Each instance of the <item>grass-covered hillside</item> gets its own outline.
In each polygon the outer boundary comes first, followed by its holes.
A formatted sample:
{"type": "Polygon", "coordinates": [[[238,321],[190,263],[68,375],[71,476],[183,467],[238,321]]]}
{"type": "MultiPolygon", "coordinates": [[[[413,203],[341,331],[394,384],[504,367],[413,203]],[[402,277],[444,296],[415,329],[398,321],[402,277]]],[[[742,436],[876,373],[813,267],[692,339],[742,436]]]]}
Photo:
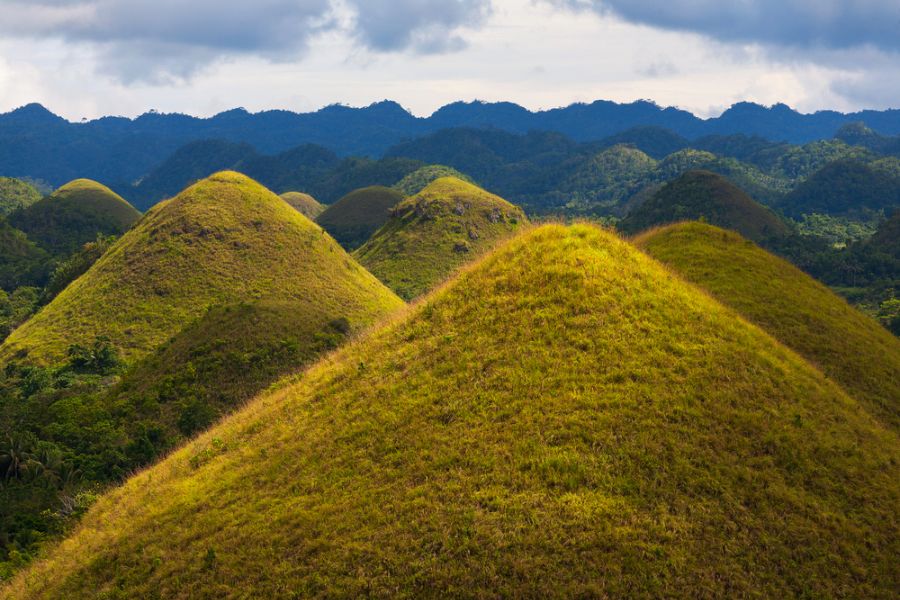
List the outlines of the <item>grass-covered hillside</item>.
{"type": "Polygon", "coordinates": [[[785,261],[770,254],[735,233],[700,223],[682,223],[651,231],[638,238],[637,243],[655,258],[668,265],[687,280],[707,290],[718,300],[734,309],[804,357],[858,400],[875,416],[895,429],[900,428],[900,341],[871,318],[854,309],[829,289],[785,261]]]}
{"type": "Polygon", "coordinates": [[[703,219],[718,226],[738,231],[743,235],[755,241],[761,241],[783,238],[790,234],[790,229],[780,218],[767,208],[756,202],[740,189],[723,176],[707,171],[698,170],[688,172],[663,187],[650,198],[632,210],[620,224],[621,229],[627,233],[634,233],[656,226],[686,220],[703,219]]]}
{"type": "Polygon", "coordinates": [[[6,177],[0,177],[0,216],[7,215],[16,210],[32,205],[41,199],[41,193],[32,185],[24,181],[18,179],[6,177]]]}
{"type": "Polygon", "coordinates": [[[325,210],[325,206],[321,204],[312,196],[308,194],[299,192],[288,192],[280,195],[282,199],[299,212],[308,218],[314,220],[325,210]]]}
{"type": "Polygon", "coordinates": [[[460,180],[470,183],[474,183],[468,176],[450,167],[442,165],[429,165],[416,170],[411,173],[398,182],[392,187],[397,190],[405,196],[409,197],[417,194],[434,181],[444,177],[454,177],[460,180]]]}
{"type": "Polygon", "coordinates": [[[524,234],[461,275],[405,315],[264,395],[237,414],[98,501],[71,537],[0,592],[4,598],[79,597],[393,597],[439,596],[530,597],[894,597],[899,584],[896,516],[900,506],[900,453],[897,436],[798,355],[633,247],[597,227],[550,225],[524,234]]]}
{"type": "Polygon", "coordinates": [[[346,250],[354,250],[363,244],[380,228],[389,220],[391,209],[404,199],[403,194],[396,190],[382,186],[371,186],[351,192],[330,206],[318,216],[316,222],[337,240],[346,250]]]}
{"type": "Polygon", "coordinates": [[[528,220],[521,209],[475,185],[453,177],[444,177],[434,181],[413,197],[402,202],[393,209],[390,220],[354,253],[354,257],[371,272],[404,299],[412,299],[426,292],[448,276],[455,269],[479,256],[516,231],[528,220]]]}
{"type": "Polygon", "coordinates": [[[79,179],[66,184],[47,197],[10,215],[10,223],[26,233],[31,240],[55,255],[64,255],[76,251],[86,243],[94,241],[98,235],[120,235],[129,229],[140,217],[140,213],[113,191],[94,181],[79,179]]]}
{"type": "Polygon", "coordinates": [[[0,350],[2,358],[21,357],[44,363],[62,360],[69,345],[80,340],[88,341],[105,335],[129,363],[147,355],[213,306],[260,299],[296,301],[301,308],[308,305],[329,306],[351,321],[361,312],[369,311],[373,302],[395,307],[400,302],[371,275],[355,263],[322,230],[269,191],[243,175],[224,171],[196,184],[173,199],[155,207],[135,228],[122,237],[88,272],[66,288],[57,298],[11,336],[0,350]]]}

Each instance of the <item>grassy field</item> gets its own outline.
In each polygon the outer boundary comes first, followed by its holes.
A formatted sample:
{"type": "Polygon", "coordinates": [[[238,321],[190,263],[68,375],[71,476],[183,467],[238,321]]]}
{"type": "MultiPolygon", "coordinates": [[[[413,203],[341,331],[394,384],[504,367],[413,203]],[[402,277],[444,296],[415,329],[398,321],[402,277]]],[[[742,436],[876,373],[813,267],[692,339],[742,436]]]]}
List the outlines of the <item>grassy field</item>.
{"type": "Polygon", "coordinates": [[[289,192],[279,195],[282,199],[309,219],[314,220],[325,210],[325,206],[321,204],[312,196],[308,194],[299,192],[289,192]]]}
{"type": "Polygon", "coordinates": [[[738,234],[701,223],[682,223],[650,231],[637,238],[636,243],[687,280],[698,285],[804,357],[858,400],[875,416],[896,430],[900,425],[900,341],[875,321],[852,307],[843,299],[787,262],[761,249],[738,234]]]}
{"type": "Polygon", "coordinates": [[[87,179],[78,179],[59,188],[53,194],[10,215],[10,222],[28,235],[30,239],[45,249],[55,254],[68,254],[79,249],[86,243],[94,241],[98,234],[109,235],[120,235],[129,229],[140,217],[140,213],[117,194],[102,184],[87,179]]]}
{"type": "Polygon", "coordinates": [[[330,206],[318,216],[316,222],[327,231],[348,251],[354,250],[363,244],[381,227],[388,221],[391,209],[405,198],[397,190],[380,186],[371,186],[351,192],[330,206]]]}
{"type": "Polygon", "coordinates": [[[521,209],[475,185],[453,177],[443,177],[433,181],[419,193],[396,206],[389,221],[360,248],[353,255],[366,268],[404,299],[409,300],[421,295],[449,276],[454,270],[478,257],[515,232],[529,221],[521,209]]]}
{"type": "Polygon", "coordinates": [[[548,225],[522,234],[386,325],[256,399],[248,407],[98,501],[72,536],[0,592],[3,598],[178,598],[356,596],[397,597],[895,597],[899,585],[897,516],[900,505],[900,453],[897,435],[794,352],[615,236],[596,227],[548,225]]]}
{"type": "Polygon", "coordinates": [[[257,183],[237,173],[222,172],[192,186],[175,198],[154,207],[134,229],[120,239],[93,267],[8,338],[0,350],[0,359],[14,358],[50,364],[63,359],[70,343],[89,343],[97,336],[107,336],[129,364],[145,357],[214,306],[262,300],[295,302],[298,311],[323,311],[355,323],[358,318],[399,307],[403,303],[370,274],[357,264],[320,228],[257,183]]]}

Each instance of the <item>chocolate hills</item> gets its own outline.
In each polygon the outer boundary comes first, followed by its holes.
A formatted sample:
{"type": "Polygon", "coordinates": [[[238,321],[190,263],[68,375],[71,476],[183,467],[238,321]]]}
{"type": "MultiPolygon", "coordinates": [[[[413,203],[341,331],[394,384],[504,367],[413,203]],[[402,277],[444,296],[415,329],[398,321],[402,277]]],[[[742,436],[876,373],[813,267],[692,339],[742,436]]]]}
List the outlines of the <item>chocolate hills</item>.
{"type": "Polygon", "coordinates": [[[615,236],[590,225],[537,227],[504,246],[398,319],[263,395],[243,410],[96,502],[72,536],[0,592],[6,598],[68,597],[218,597],[236,593],[257,597],[300,596],[638,596],[892,597],[898,587],[896,514],[900,506],[900,453],[897,436],[793,351],[615,236]]]}
{"type": "Polygon", "coordinates": [[[353,191],[328,207],[317,217],[316,222],[337,240],[348,251],[354,250],[363,244],[380,228],[388,221],[391,209],[405,198],[398,190],[380,186],[372,186],[353,191]]]}
{"type": "Polygon", "coordinates": [[[708,171],[697,170],[686,173],[663,187],[650,198],[635,208],[621,221],[620,226],[624,232],[632,234],[656,226],[682,221],[703,219],[717,226],[735,230],[755,241],[773,240],[787,237],[790,233],[789,227],[776,215],[754,200],[723,176],[708,171]]]}
{"type": "Polygon", "coordinates": [[[876,417],[895,429],[900,428],[900,341],[873,320],[850,306],[828,288],[785,261],[768,253],[735,233],[700,223],[683,223],[652,230],[635,241],[652,256],[673,269],[684,278],[702,288],[808,360],[855,398],[876,417]]]}
{"type": "Polygon", "coordinates": [[[68,254],[78,249],[84,244],[95,240],[98,234],[107,235],[120,235],[129,229],[140,217],[140,213],[117,194],[105,186],[94,181],[79,179],[62,186],[49,196],[11,214],[9,218],[12,225],[26,233],[30,239],[53,254],[68,254]]]}
{"type": "Polygon", "coordinates": [[[511,235],[527,222],[527,218],[521,209],[475,185],[454,177],[442,177],[433,181],[417,194],[394,207],[389,221],[354,253],[354,257],[371,272],[404,299],[409,300],[418,296],[435,286],[457,268],[471,261],[511,235]]]}
{"type": "Polygon", "coordinates": [[[68,345],[79,339],[88,342],[99,336],[107,337],[129,363],[145,357],[213,306],[264,299],[296,302],[298,310],[329,308],[355,324],[361,317],[399,306],[401,302],[360,266],[354,263],[322,230],[269,191],[247,177],[231,172],[222,172],[202,181],[151,210],[134,229],[120,239],[87,273],[71,284],[44,309],[10,336],[0,351],[2,358],[16,357],[49,364],[64,358],[68,345]]]}
{"type": "Polygon", "coordinates": [[[314,220],[325,210],[325,206],[321,204],[312,196],[308,194],[299,192],[288,192],[280,195],[281,198],[296,210],[308,218],[314,220]]]}

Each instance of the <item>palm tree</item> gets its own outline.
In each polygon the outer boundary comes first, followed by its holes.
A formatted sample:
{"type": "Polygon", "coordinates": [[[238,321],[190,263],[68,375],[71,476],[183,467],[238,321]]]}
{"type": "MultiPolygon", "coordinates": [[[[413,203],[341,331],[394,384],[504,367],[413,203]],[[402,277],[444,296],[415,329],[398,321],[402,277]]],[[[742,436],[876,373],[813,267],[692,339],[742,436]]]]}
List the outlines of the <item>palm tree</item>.
{"type": "Polygon", "coordinates": [[[31,441],[22,436],[17,436],[9,435],[1,449],[0,447],[0,471],[7,482],[11,479],[19,479],[28,471],[29,466],[33,465],[34,458],[31,452],[31,441]]]}

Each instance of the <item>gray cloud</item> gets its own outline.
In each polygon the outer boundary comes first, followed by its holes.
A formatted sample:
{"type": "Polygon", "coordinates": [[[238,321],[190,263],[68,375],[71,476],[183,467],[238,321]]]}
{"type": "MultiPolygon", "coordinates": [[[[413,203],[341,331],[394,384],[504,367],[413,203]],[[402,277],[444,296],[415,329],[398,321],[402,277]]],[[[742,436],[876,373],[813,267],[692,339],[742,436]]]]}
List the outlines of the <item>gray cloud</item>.
{"type": "Polygon", "coordinates": [[[0,0],[0,35],[7,37],[57,38],[87,46],[96,53],[99,70],[125,82],[144,81],[154,82],[185,79],[218,60],[241,56],[256,56],[274,61],[293,60],[302,55],[311,39],[321,32],[348,30],[363,46],[379,51],[413,50],[419,52],[443,52],[455,50],[465,45],[456,33],[459,27],[479,24],[489,10],[490,0],[257,0],[240,2],[217,0],[20,0],[0,0]],[[341,17],[347,12],[351,15],[349,23],[341,17]]]}
{"type": "Polygon", "coordinates": [[[579,9],[590,9],[603,14],[615,14],[628,21],[673,30],[695,32],[721,41],[758,43],[800,47],[817,47],[839,49],[868,46],[889,52],[900,52],[900,1],[892,0],[668,0],[661,2],[654,0],[548,0],[554,4],[579,9]]]}

